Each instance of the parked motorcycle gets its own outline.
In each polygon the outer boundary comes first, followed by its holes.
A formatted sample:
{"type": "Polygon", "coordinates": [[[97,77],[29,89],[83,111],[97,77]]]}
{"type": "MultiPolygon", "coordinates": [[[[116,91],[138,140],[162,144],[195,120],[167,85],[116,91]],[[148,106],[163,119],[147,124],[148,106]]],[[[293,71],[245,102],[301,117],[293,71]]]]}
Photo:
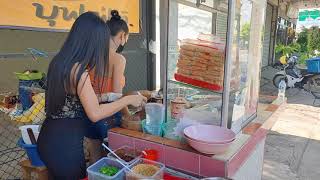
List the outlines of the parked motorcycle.
{"type": "Polygon", "coordinates": [[[276,73],[274,77],[273,78],[273,83],[276,88],[279,88],[279,84],[283,79],[286,83],[286,87],[289,88],[299,88],[304,89],[312,93],[315,97],[320,98],[320,73],[308,73],[307,69],[299,68],[297,67],[298,57],[296,56],[292,56],[287,60],[289,61],[285,62],[281,61],[281,64],[283,64],[283,69],[276,73]]]}

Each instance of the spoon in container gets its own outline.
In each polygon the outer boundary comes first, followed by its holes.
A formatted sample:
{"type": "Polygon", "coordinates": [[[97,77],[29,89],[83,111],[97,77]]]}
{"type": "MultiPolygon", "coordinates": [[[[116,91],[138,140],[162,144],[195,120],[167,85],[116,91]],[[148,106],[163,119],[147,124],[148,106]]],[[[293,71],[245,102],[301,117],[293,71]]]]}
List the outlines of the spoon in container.
{"type": "Polygon", "coordinates": [[[146,156],[147,156],[147,153],[145,151],[141,151],[141,153],[146,156]]]}
{"type": "Polygon", "coordinates": [[[107,146],[103,143],[102,142],[102,146],[108,150],[110,152],[117,158],[116,161],[118,162],[123,166],[129,171],[133,173],[133,171],[122,162],[123,160],[115,153],[107,146]]]}

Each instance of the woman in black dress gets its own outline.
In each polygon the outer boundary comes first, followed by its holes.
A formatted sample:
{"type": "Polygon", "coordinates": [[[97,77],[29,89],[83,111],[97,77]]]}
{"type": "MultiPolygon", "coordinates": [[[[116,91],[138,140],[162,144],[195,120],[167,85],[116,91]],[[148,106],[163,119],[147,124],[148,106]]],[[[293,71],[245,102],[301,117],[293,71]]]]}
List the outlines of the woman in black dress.
{"type": "Polygon", "coordinates": [[[142,96],[138,95],[128,96],[122,98],[115,102],[107,104],[100,104],[91,84],[88,71],[94,69],[96,77],[107,77],[106,67],[108,67],[109,61],[109,53],[110,31],[103,20],[94,13],[88,12],[79,16],[73,25],[67,38],[60,52],[54,57],[49,66],[48,72],[46,98],[46,113],[47,117],[42,126],[38,140],[38,150],[41,158],[47,167],[51,178],[59,180],[78,180],[86,177],[86,168],[83,147],[83,141],[86,131],[86,127],[85,118],[88,116],[91,121],[96,122],[112,115],[129,105],[138,106],[142,105],[147,100],[142,96]]]}

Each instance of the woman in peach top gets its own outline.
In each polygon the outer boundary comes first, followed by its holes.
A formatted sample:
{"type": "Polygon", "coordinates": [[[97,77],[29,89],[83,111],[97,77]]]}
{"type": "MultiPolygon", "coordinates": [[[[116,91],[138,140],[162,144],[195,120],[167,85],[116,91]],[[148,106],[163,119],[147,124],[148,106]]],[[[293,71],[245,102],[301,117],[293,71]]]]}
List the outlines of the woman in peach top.
{"type": "MultiPolygon", "coordinates": [[[[129,34],[129,29],[127,23],[121,18],[117,10],[111,10],[111,18],[106,23],[110,30],[111,35],[110,46],[109,63],[107,68],[108,76],[103,78],[99,77],[94,77],[94,68],[90,72],[90,77],[94,90],[98,97],[100,103],[106,103],[104,97],[110,92],[117,93],[121,93],[125,85],[125,80],[124,73],[126,62],[125,57],[120,54],[122,51],[126,42],[127,42],[129,34]],[[102,86],[99,82],[103,81],[102,86]]],[[[128,116],[129,112],[127,108],[125,108],[120,112],[116,113],[113,117],[108,118],[108,120],[104,120],[94,123],[88,121],[88,126],[87,133],[86,137],[88,138],[90,158],[90,162],[93,163],[99,159],[103,156],[103,150],[101,144],[107,136],[107,131],[111,128],[115,127],[120,126],[122,116],[128,116]]]]}

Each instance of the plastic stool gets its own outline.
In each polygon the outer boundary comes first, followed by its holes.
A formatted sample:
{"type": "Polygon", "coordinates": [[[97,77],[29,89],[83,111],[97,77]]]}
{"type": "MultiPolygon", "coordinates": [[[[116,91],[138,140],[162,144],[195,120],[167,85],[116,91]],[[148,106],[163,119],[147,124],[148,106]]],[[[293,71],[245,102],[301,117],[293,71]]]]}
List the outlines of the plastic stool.
{"type": "Polygon", "coordinates": [[[47,168],[45,166],[39,167],[32,166],[30,161],[28,160],[24,160],[19,163],[20,167],[21,166],[23,174],[23,180],[31,180],[32,174],[33,172],[36,176],[36,179],[39,180],[48,180],[48,175],[47,168]]]}

